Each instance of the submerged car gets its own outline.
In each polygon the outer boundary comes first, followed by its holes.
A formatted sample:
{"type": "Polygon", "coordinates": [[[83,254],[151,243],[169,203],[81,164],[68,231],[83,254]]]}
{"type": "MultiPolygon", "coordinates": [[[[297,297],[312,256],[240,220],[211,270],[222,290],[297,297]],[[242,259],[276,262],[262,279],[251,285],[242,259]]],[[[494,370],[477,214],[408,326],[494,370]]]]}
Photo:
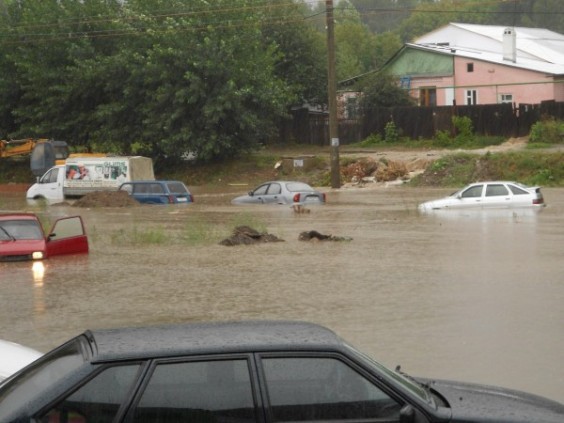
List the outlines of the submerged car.
{"type": "Polygon", "coordinates": [[[295,205],[303,205],[324,204],[326,201],[326,195],[316,190],[306,183],[295,181],[270,181],[260,185],[246,195],[237,197],[232,200],[232,204],[272,204],[295,205]]]}
{"type": "Polygon", "coordinates": [[[0,261],[18,261],[47,259],[52,256],[70,254],[87,253],[89,249],[88,240],[81,216],[65,217],[57,220],[46,236],[38,216],[32,213],[12,213],[10,214],[0,214],[0,261]]]}
{"type": "Polygon", "coordinates": [[[501,181],[477,182],[469,185],[447,197],[423,203],[418,206],[420,211],[427,211],[443,209],[463,209],[516,208],[526,207],[539,208],[544,207],[545,203],[540,187],[537,186],[531,187],[526,186],[517,182],[501,181]]]}
{"type": "Polygon", "coordinates": [[[0,422],[236,422],[259,423],[301,421],[400,422],[407,423],[454,422],[555,423],[564,421],[564,405],[539,396],[501,388],[448,381],[431,381],[408,376],[398,369],[392,371],[359,352],[329,329],[311,323],[288,321],[243,321],[183,324],[164,326],[87,331],[45,355],[0,385],[0,422]]]}
{"type": "Polygon", "coordinates": [[[155,180],[151,181],[134,181],[123,183],[118,189],[128,192],[130,196],[139,202],[145,204],[184,204],[191,203],[195,200],[189,190],[184,183],[180,181],[164,180],[155,180]]]}
{"type": "Polygon", "coordinates": [[[0,382],[37,359],[43,354],[38,351],[33,349],[10,341],[0,339],[0,382]]]}

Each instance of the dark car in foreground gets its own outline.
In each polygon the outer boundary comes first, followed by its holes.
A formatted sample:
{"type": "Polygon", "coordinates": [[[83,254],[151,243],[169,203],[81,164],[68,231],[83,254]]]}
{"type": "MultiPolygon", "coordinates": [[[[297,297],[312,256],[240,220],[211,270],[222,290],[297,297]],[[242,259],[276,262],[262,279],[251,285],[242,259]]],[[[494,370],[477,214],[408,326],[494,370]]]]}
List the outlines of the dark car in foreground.
{"type": "Polygon", "coordinates": [[[82,219],[79,215],[61,218],[56,221],[46,236],[38,216],[32,213],[6,213],[0,215],[0,261],[12,261],[41,260],[57,255],[87,253],[89,249],[88,240],[82,219]]]}
{"type": "Polygon", "coordinates": [[[145,204],[185,204],[192,203],[194,199],[191,193],[184,183],[180,181],[168,180],[150,180],[146,181],[133,181],[123,183],[118,189],[127,192],[133,198],[139,202],[145,204]]]}
{"type": "Polygon", "coordinates": [[[87,331],[43,356],[5,381],[0,387],[0,422],[134,422],[138,423],[179,422],[250,423],[327,421],[370,422],[489,422],[555,423],[564,421],[564,406],[560,403],[526,393],[499,388],[455,382],[422,380],[386,368],[355,349],[330,330],[311,323],[284,321],[249,321],[245,322],[223,322],[87,331]]]}
{"type": "Polygon", "coordinates": [[[232,200],[232,204],[240,205],[249,204],[271,204],[294,205],[305,205],[324,204],[326,201],[326,195],[316,190],[307,184],[299,181],[270,181],[260,185],[246,195],[237,197],[232,200]]]}

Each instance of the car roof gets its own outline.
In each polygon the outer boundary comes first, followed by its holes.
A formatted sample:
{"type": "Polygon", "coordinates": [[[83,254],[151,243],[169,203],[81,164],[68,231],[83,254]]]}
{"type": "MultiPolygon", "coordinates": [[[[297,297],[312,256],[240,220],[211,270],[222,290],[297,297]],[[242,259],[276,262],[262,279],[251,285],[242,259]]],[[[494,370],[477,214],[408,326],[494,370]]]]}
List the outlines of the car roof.
{"type": "Polygon", "coordinates": [[[13,219],[20,220],[38,220],[38,216],[32,213],[0,213],[0,220],[15,220],[13,219]]]}
{"type": "Polygon", "coordinates": [[[199,354],[216,354],[232,352],[253,352],[275,350],[340,350],[344,341],[332,331],[322,326],[308,322],[267,320],[265,321],[247,321],[192,323],[159,326],[97,330],[91,330],[84,333],[91,343],[94,354],[92,362],[100,362],[118,360],[155,358],[199,354]]]}

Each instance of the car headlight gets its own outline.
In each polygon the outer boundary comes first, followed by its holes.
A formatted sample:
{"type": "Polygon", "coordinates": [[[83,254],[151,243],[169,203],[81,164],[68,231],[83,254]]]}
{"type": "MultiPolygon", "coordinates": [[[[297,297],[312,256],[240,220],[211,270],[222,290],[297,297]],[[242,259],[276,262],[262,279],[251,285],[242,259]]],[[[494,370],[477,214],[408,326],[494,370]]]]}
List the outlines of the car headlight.
{"type": "Polygon", "coordinates": [[[40,260],[44,258],[44,253],[40,251],[36,251],[32,253],[32,259],[36,260],[40,260]]]}

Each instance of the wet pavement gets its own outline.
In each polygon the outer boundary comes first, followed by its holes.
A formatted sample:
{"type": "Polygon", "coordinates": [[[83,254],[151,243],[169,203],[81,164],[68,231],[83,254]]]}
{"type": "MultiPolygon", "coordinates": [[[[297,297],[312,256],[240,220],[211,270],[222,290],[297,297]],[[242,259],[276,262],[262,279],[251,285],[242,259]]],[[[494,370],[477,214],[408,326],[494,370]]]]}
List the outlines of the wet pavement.
{"type": "Polygon", "coordinates": [[[45,351],[86,329],[189,321],[247,319],[303,319],[327,325],[389,368],[401,363],[403,370],[414,375],[494,384],[537,393],[563,402],[564,396],[564,271],[564,189],[543,189],[548,207],[538,213],[520,211],[472,212],[420,215],[415,208],[419,202],[447,195],[452,190],[393,187],[328,191],[328,205],[311,208],[310,214],[296,214],[287,206],[231,206],[230,199],[240,193],[206,194],[194,189],[196,203],[186,207],[153,206],[91,209],[25,203],[22,193],[0,194],[0,210],[35,211],[50,223],[60,216],[82,214],[90,237],[90,255],[52,258],[41,264],[23,263],[0,263],[0,337],[45,351]],[[228,247],[218,244],[242,223],[282,238],[284,242],[228,247]],[[312,230],[353,240],[342,242],[299,241],[299,233],[312,230]]]}

